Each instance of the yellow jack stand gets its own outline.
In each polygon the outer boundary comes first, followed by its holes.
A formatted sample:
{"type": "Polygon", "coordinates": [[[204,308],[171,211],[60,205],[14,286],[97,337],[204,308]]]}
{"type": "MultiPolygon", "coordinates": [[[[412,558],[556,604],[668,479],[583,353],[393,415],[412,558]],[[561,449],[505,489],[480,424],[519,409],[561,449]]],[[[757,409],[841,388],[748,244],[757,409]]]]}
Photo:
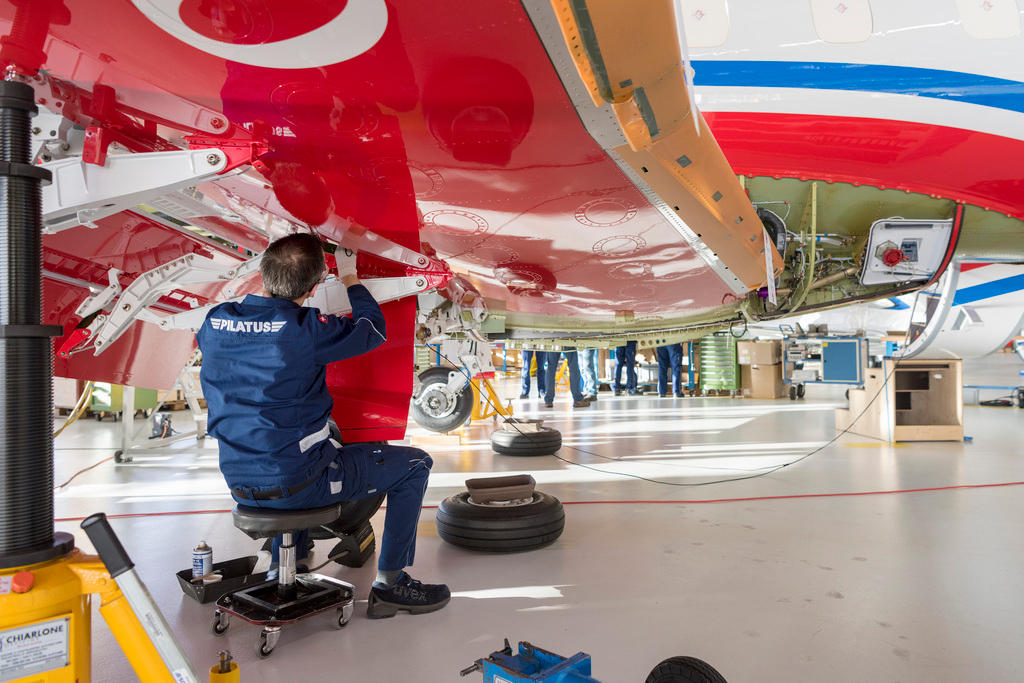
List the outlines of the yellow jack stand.
{"type": "Polygon", "coordinates": [[[559,387],[560,388],[570,389],[570,384],[568,368],[568,359],[563,359],[560,363],[556,375],[556,393],[559,387]]]}
{"type": "Polygon", "coordinates": [[[489,418],[495,418],[499,415],[503,417],[512,417],[514,410],[510,402],[503,407],[501,400],[491,382],[494,373],[482,373],[473,378],[477,381],[470,383],[473,391],[473,406],[471,416],[471,420],[481,420],[489,418]],[[481,393],[481,388],[486,394],[485,400],[481,393]]]}
{"type": "MultiPolygon", "coordinates": [[[[75,549],[60,558],[27,566],[5,569],[0,574],[0,633],[4,639],[0,652],[0,679],[12,683],[88,683],[91,679],[91,596],[96,593],[101,599],[99,610],[141,683],[200,683],[164,620],[135,571],[133,565],[101,514],[89,518],[95,526],[86,529],[105,561],[75,549]]],[[[230,663],[234,678],[211,674],[210,681],[238,681],[237,663],[230,663]]]]}

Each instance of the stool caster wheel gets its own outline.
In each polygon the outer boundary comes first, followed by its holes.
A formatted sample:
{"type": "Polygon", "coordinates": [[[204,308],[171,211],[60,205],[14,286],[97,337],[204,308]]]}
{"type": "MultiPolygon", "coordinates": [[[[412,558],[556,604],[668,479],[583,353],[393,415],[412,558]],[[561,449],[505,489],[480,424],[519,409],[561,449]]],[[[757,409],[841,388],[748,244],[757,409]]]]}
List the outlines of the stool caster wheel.
{"type": "Polygon", "coordinates": [[[350,603],[337,609],[336,627],[339,629],[344,628],[349,622],[352,617],[354,610],[354,606],[350,603]]]}
{"type": "Polygon", "coordinates": [[[223,635],[228,629],[230,624],[228,614],[218,609],[215,612],[212,628],[214,635],[219,636],[223,635]]]}
{"type": "Polygon", "coordinates": [[[271,655],[276,645],[280,635],[280,627],[265,627],[261,632],[257,644],[257,653],[260,658],[266,658],[271,655]]]}

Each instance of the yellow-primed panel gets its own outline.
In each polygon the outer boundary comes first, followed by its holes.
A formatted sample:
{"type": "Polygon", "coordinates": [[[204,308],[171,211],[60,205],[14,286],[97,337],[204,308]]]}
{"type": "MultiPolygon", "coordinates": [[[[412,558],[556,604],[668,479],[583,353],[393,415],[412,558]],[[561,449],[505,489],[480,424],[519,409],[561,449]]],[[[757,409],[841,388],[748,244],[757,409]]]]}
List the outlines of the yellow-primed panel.
{"type": "MultiPolygon", "coordinates": [[[[610,105],[628,144],[614,149],[747,288],[753,289],[766,284],[763,225],[708,127],[693,105],[687,89],[672,0],[645,0],[640,4],[618,0],[551,0],[578,72],[597,106],[610,105]]],[[[783,259],[771,245],[775,276],[783,270],[783,259]]]]}

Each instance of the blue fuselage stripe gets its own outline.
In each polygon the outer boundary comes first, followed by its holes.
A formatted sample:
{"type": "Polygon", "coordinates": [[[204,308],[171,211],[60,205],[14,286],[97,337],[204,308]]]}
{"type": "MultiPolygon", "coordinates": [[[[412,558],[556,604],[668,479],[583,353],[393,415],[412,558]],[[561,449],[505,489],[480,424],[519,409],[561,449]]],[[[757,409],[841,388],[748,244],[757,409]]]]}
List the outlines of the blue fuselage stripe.
{"type": "Polygon", "coordinates": [[[723,60],[693,60],[695,86],[715,86],[812,89],[879,92],[926,97],[970,103],[1024,113],[1024,83],[1016,81],[962,72],[911,67],[851,63],[723,60]]]}
{"type": "Polygon", "coordinates": [[[1018,291],[1024,289],[1024,274],[1022,274],[959,289],[955,292],[952,304],[953,306],[970,303],[1018,291]]]}

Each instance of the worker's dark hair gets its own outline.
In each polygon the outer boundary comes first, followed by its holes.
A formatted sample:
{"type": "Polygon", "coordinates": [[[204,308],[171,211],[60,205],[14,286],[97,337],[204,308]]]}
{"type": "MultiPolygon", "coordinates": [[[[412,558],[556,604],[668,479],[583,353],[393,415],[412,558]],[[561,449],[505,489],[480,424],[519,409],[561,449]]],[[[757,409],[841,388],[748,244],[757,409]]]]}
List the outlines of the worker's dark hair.
{"type": "Polygon", "coordinates": [[[325,261],[321,241],[318,236],[307,233],[295,233],[276,240],[269,245],[261,257],[260,270],[266,291],[270,296],[285,299],[296,299],[309,291],[320,281],[325,270],[325,261]]]}

